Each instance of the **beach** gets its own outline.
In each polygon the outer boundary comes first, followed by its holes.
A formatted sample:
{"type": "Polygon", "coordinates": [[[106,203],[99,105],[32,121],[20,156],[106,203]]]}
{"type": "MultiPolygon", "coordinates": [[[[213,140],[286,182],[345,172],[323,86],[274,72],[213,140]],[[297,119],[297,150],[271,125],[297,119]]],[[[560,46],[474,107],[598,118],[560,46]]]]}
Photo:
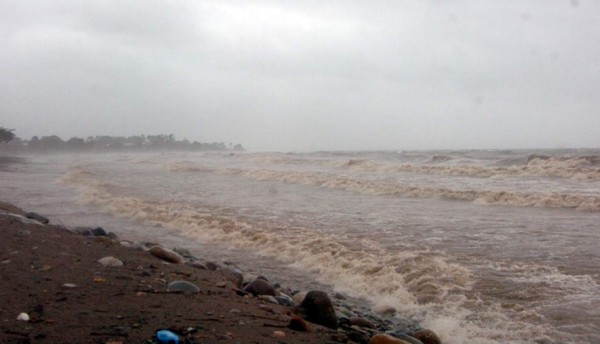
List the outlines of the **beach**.
{"type": "MultiPolygon", "coordinates": [[[[217,290],[242,300],[283,307],[281,316],[290,321],[292,308],[266,297],[238,296],[246,286],[224,286],[218,278],[207,285],[197,276],[178,275],[196,267],[178,263],[175,272],[162,271],[164,263],[147,252],[155,245],[184,252],[187,261],[218,266],[217,275],[230,270],[241,272],[247,284],[262,275],[283,294],[293,299],[297,292],[320,291],[329,296],[337,318],[338,330],[327,327],[309,333],[326,341],[347,339],[330,336],[349,330],[358,342],[367,342],[377,332],[408,334],[420,327],[432,330],[443,343],[595,343],[600,339],[598,277],[598,222],[600,218],[600,152],[593,150],[520,150],[511,151],[436,151],[275,153],[173,152],[24,155],[9,162],[0,170],[0,198],[23,209],[45,215],[51,223],[75,232],[78,227],[102,228],[117,235],[108,249],[132,250],[149,262],[128,264],[127,259],[109,251],[89,258],[88,276],[129,269],[140,274],[131,280],[118,280],[129,293],[171,298],[182,295],[164,294],[171,282],[179,280],[196,284],[200,290],[217,290]],[[347,321],[355,317],[367,319],[377,328],[358,336],[347,321]],[[103,268],[98,260],[110,255],[126,263],[121,267],[103,268]],[[140,289],[141,282],[151,283],[151,289],[140,289]]],[[[106,239],[77,234],[90,247],[102,246],[106,239]]],[[[149,341],[156,330],[177,325],[154,323],[144,336],[149,341]]],[[[255,323],[265,335],[287,330],[255,323]]],[[[21,313],[32,309],[14,310],[5,318],[13,321],[21,313]]],[[[238,316],[239,306],[230,306],[227,316],[238,316]]],[[[83,283],[61,279],[56,285],[83,283]]],[[[76,287],[61,292],[79,292],[76,287]]],[[[91,284],[101,288],[102,281],[91,284]]]]}
{"type": "Polygon", "coordinates": [[[207,262],[197,257],[184,258],[178,263],[153,255],[147,247],[161,246],[157,243],[142,245],[118,238],[114,233],[107,233],[91,228],[68,229],[64,227],[40,222],[37,214],[28,213],[3,201],[0,205],[0,293],[2,300],[0,311],[0,343],[157,343],[156,334],[158,330],[168,330],[177,335],[183,343],[301,343],[366,342],[375,334],[391,329],[385,323],[364,318],[344,319],[366,327],[346,325],[346,330],[334,328],[298,320],[298,307],[280,305],[269,297],[254,295],[242,286],[243,278],[238,271],[221,262],[207,262]],[[190,292],[187,282],[199,288],[190,292]],[[177,283],[184,286],[183,290],[177,290],[177,283]]]}

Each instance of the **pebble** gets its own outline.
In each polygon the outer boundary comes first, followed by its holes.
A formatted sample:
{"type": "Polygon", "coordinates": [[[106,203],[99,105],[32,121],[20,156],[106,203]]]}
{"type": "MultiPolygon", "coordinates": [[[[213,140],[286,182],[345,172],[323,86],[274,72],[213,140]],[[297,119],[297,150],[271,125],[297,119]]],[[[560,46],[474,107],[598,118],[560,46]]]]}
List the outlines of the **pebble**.
{"type": "Polygon", "coordinates": [[[274,331],[273,334],[274,337],[278,338],[282,338],[286,336],[284,332],[282,331],[274,331]]]}
{"type": "Polygon", "coordinates": [[[30,319],[29,315],[28,314],[23,312],[18,315],[17,320],[22,321],[29,321],[30,319]]]}
{"type": "Polygon", "coordinates": [[[384,334],[378,334],[374,336],[373,336],[368,343],[371,344],[410,344],[410,343],[400,339],[384,334]]]}
{"type": "Polygon", "coordinates": [[[62,286],[66,288],[76,288],[77,286],[76,284],[70,283],[64,283],[62,286]]]}
{"type": "Polygon", "coordinates": [[[91,229],[92,236],[108,236],[107,232],[101,227],[97,227],[93,229],[91,229]]]}
{"type": "Polygon", "coordinates": [[[276,291],[270,283],[261,279],[256,279],[248,284],[244,289],[244,291],[253,294],[254,296],[261,295],[267,295],[276,296],[276,291]]]}
{"type": "Polygon", "coordinates": [[[352,317],[354,318],[350,318],[348,322],[350,326],[359,326],[359,327],[375,329],[376,327],[373,323],[366,319],[361,317],[352,317]]]}
{"type": "Polygon", "coordinates": [[[296,307],[296,311],[306,319],[311,322],[325,326],[330,328],[337,329],[338,325],[337,317],[331,300],[325,292],[319,291],[309,291],[306,295],[300,306],[296,307]]]}
{"type": "Polygon", "coordinates": [[[439,337],[432,331],[428,329],[422,329],[411,333],[411,336],[419,340],[424,344],[441,344],[441,341],[439,337]]]}
{"type": "Polygon", "coordinates": [[[219,266],[216,263],[212,262],[207,262],[204,264],[206,268],[210,271],[214,271],[218,270],[219,266]]]}
{"type": "Polygon", "coordinates": [[[124,264],[122,261],[116,258],[111,256],[106,256],[108,257],[104,257],[98,260],[99,261],[97,262],[106,267],[112,267],[123,266],[124,264]]]}
{"type": "Polygon", "coordinates": [[[308,292],[298,292],[293,294],[293,305],[295,306],[299,306],[303,301],[307,293],[308,292]]]}
{"type": "Polygon", "coordinates": [[[163,247],[159,246],[153,246],[149,251],[152,255],[156,257],[164,260],[168,262],[178,264],[183,262],[183,258],[180,255],[173,251],[163,247]]]}
{"type": "Polygon", "coordinates": [[[28,212],[23,215],[28,219],[30,219],[35,220],[43,224],[47,224],[49,223],[49,219],[45,217],[34,212],[28,212]]]}
{"type": "Polygon", "coordinates": [[[274,297],[280,305],[288,307],[292,307],[293,305],[293,303],[292,298],[287,295],[283,294],[279,295],[274,297]]]}
{"type": "Polygon", "coordinates": [[[174,281],[168,284],[168,291],[179,291],[183,292],[196,293],[200,292],[200,288],[194,284],[186,281],[174,281]]]}
{"type": "Polygon", "coordinates": [[[311,330],[309,325],[305,320],[298,316],[293,316],[290,320],[288,327],[289,328],[296,331],[306,332],[310,332],[311,330]]]}
{"type": "Polygon", "coordinates": [[[396,330],[394,331],[390,331],[385,334],[387,334],[399,339],[400,339],[410,344],[423,344],[420,340],[410,335],[404,330],[396,330]]]}

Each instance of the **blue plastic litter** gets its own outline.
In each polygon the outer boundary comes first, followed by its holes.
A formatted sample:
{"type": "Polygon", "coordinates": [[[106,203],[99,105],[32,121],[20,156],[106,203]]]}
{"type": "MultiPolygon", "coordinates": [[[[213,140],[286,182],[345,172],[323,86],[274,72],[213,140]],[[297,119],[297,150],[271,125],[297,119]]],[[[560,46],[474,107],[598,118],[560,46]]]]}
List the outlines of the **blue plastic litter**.
{"type": "Polygon", "coordinates": [[[157,340],[162,344],[179,344],[179,337],[174,333],[168,330],[159,330],[161,331],[157,331],[156,336],[157,340]]]}

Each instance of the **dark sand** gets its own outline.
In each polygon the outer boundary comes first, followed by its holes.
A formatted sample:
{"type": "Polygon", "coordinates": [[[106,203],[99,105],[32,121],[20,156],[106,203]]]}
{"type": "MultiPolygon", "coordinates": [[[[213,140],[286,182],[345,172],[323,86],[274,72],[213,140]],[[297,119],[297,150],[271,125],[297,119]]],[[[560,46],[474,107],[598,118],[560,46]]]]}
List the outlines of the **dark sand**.
{"type": "Polygon", "coordinates": [[[107,238],[85,237],[59,226],[51,225],[25,224],[18,218],[5,213],[24,213],[19,208],[0,202],[0,343],[154,343],[155,332],[160,329],[171,329],[188,338],[188,343],[335,343],[337,331],[310,323],[311,332],[294,331],[287,327],[292,309],[247,296],[238,296],[230,276],[222,271],[201,270],[185,264],[170,264],[152,256],[148,252],[125,247],[107,238]],[[201,292],[197,294],[167,293],[167,284],[176,280],[190,281],[200,287],[201,292]],[[126,264],[119,267],[103,267],[97,260],[112,255],[126,264]],[[28,313],[31,321],[18,321],[17,316],[22,312],[28,313]],[[76,287],[63,286],[69,283],[76,287]]]}

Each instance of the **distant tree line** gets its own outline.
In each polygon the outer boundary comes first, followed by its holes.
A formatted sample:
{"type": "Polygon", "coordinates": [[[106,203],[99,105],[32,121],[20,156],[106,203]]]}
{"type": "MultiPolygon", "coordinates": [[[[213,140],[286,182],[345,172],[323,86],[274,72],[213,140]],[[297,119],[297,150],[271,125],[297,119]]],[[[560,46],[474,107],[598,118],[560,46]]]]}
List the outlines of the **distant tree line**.
{"type": "Polygon", "coordinates": [[[39,152],[68,151],[78,151],[82,152],[87,151],[129,151],[172,150],[195,151],[219,151],[234,150],[239,151],[244,150],[241,144],[236,144],[220,142],[207,143],[195,141],[192,142],[186,139],[182,140],[176,140],[173,134],[146,135],[128,136],[130,137],[118,136],[90,136],[85,139],[76,137],[73,137],[65,141],[56,135],[38,137],[34,136],[29,140],[23,140],[15,136],[12,130],[0,128],[0,142],[5,142],[4,147],[13,150],[39,152]]]}

